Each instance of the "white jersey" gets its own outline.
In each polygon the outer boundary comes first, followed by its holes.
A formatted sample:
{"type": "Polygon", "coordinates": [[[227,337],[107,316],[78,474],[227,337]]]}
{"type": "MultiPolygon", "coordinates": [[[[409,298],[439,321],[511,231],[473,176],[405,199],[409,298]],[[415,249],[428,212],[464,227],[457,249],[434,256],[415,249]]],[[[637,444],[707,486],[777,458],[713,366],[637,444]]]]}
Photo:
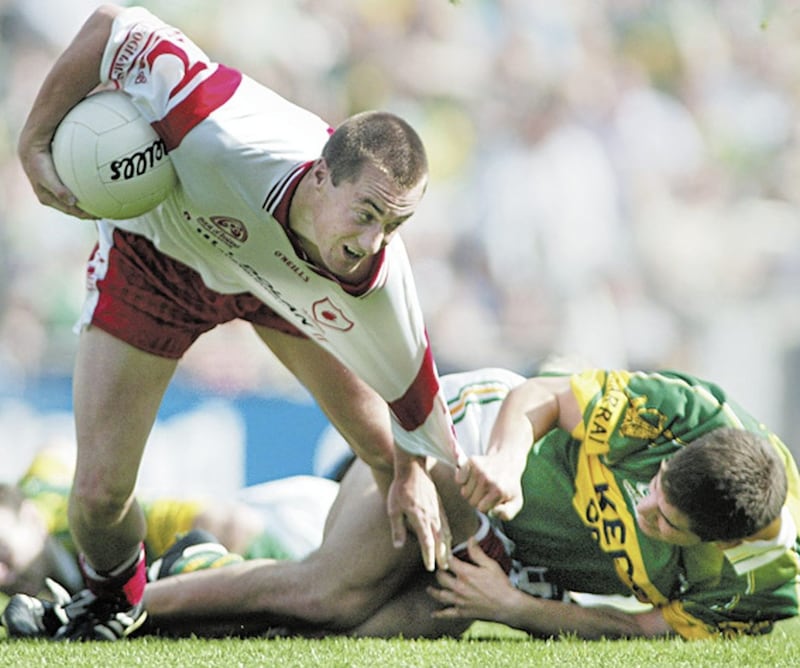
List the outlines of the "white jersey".
{"type": "Polygon", "coordinates": [[[237,500],[258,512],[267,534],[291,559],[300,560],[321,545],[326,521],[339,489],[339,484],[330,479],[308,475],[297,475],[245,487],[236,496],[237,500]]]}
{"type": "Polygon", "coordinates": [[[222,293],[251,293],[336,357],[370,385],[387,401],[392,411],[394,436],[398,445],[411,453],[434,456],[456,465],[462,458],[440,387],[404,245],[396,237],[381,254],[373,275],[360,286],[345,286],[307,262],[288,230],[288,209],[295,187],[313,160],[318,158],[332,130],[328,124],[235,70],[213,62],[183,34],[139,7],[122,12],[116,19],[102,59],[101,81],[126,92],[165,142],[180,181],[172,194],[152,212],[126,221],[100,221],[101,228],[118,227],[147,237],[159,250],[198,271],[209,288],[222,293]]]}
{"type": "Polygon", "coordinates": [[[524,382],[526,378],[512,371],[500,368],[484,368],[465,372],[442,375],[441,381],[449,412],[454,423],[458,442],[466,456],[482,455],[486,454],[490,435],[503,401],[510,390],[524,382]]]}
{"type": "MultiPolygon", "coordinates": [[[[491,432],[503,401],[511,390],[525,381],[525,377],[504,368],[482,368],[476,370],[442,375],[441,384],[449,412],[453,421],[459,445],[466,457],[485,455],[488,449],[491,432]]],[[[325,476],[337,471],[353,456],[348,444],[337,430],[329,425],[323,432],[317,444],[314,456],[314,472],[316,476],[325,476]]]]}

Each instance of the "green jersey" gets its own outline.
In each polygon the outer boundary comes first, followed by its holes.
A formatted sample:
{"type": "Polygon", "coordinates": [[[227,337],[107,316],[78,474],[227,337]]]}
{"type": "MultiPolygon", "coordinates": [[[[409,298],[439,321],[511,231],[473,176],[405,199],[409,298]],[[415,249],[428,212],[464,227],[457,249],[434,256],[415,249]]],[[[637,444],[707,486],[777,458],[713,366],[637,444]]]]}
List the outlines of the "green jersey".
{"type": "Polygon", "coordinates": [[[548,568],[548,579],[571,591],[601,594],[628,594],[662,609],[666,621],[683,637],[694,638],[768,632],[773,621],[797,615],[800,577],[800,476],[790,452],[779,438],[729,399],[719,387],[684,374],[672,372],[651,373],[591,370],[572,376],[571,386],[584,418],[571,434],[555,428],[533,445],[523,477],[524,506],[518,515],[502,526],[515,545],[514,557],[524,564],[548,568]],[[725,552],[713,542],[683,548],[648,537],[637,526],[635,509],[662,463],[685,444],[719,427],[736,427],[764,435],[784,460],[789,479],[789,493],[782,517],[780,534],[773,540],[748,541],[725,552]]]}

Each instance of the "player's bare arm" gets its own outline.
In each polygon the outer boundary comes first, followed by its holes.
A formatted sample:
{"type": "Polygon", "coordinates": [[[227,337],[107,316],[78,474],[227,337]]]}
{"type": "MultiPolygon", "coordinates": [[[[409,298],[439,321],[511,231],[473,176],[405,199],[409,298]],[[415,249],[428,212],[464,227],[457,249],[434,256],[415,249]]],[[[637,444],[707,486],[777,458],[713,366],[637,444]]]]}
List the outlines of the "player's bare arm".
{"type": "Polygon", "coordinates": [[[434,485],[426,471],[425,458],[412,456],[394,444],[390,428],[388,407],[375,391],[313,342],[285,335],[267,328],[255,327],[257,333],[283,363],[314,396],[320,406],[359,457],[370,466],[373,476],[387,502],[393,542],[397,547],[405,544],[407,526],[417,535],[423,560],[428,570],[433,570],[436,563],[445,568],[451,545],[450,533],[444,510],[434,485]]]}
{"type": "Polygon", "coordinates": [[[22,165],[38,199],[42,203],[79,218],[94,218],[75,205],[76,199],[57,176],[51,155],[50,143],[57,126],[66,113],[100,83],[100,66],[102,53],[109,35],[114,18],[121,8],[112,6],[102,6],[91,15],[72,42],[57,61],[44,81],[21,133],[18,145],[18,152],[22,165]]]}
{"type": "Polygon", "coordinates": [[[669,635],[673,633],[659,609],[632,614],[609,606],[587,607],[534,597],[515,588],[497,563],[486,555],[472,538],[469,544],[469,553],[474,564],[452,558],[449,572],[439,571],[436,576],[440,588],[428,587],[428,593],[445,607],[433,613],[435,619],[478,619],[501,623],[541,637],[556,637],[563,634],[576,634],[583,639],[650,637],[669,635]]]}
{"type": "Polygon", "coordinates": [[[492,431],[486,455],[471,457],[468,464],[458,470],[456,479],[461,486],[462,494],[470,504],[482,512],[491,512],[504,519],[510,519],[518,512],[522,504],[520,480],[531,447],[535,440],[557,426],[571,431],[579,419],[577,404],[570,390],[569,379],[565,377],[541,377],[530,379],[512,390],[504,401],[492,431]]]}

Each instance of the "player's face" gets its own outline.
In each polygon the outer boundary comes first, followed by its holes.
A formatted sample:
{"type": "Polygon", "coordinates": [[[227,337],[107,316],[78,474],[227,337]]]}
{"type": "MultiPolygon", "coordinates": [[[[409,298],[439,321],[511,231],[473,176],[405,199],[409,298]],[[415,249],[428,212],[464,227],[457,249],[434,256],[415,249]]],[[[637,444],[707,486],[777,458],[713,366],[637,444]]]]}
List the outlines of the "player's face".
{"type": "Polygon", "coordinates": [[[689,529],[690,523],[688,517],[668,502],[663,492],[660,479],[662,474],[662,470],[650,481],[649,494],[640,501],[636,507],[637,523],[642,532],[649,537],[680,546],[688,546],[700,543],[701,539],[689,529]]]}
{"type": "Polygon", "coordinates": [[[44,575],[41,571],[46,537],[46,531],[43,524],[26,511],[16,512],[6,507],[0,507],[0,591],[10,594],[20,592],[35,595],[41,590],[44,575]]]}
{"type": "Polygon", "coordinates": [[[425,179],[409,190],[398,186],[374,165],[367,164],[355,181],[341,182],[334,186],[327,171],[321,186],[321,198],[313,222],[312,238],[306,240],[312,243],[311,256],[335,275],[346,280],[361,280],[370,267],[369,259],[375,256],[393,239],[402,223],[413,214],[425,190],[425,179]]]}

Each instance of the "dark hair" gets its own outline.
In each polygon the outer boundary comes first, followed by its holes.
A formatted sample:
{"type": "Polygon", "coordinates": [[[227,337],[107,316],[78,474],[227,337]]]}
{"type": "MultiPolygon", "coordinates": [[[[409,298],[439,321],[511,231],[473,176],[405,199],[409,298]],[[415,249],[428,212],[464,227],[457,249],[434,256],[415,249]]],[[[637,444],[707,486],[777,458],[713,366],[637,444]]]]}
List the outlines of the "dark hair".
{"type": "Polygon", "coordinates": [[[418,185],[428,172],[427,159],[423,143],[414,129],[404,120],[389,112],[370,111],[357,114],[344,121],[330,137],[323,149],[322,154],[331,172],[334,187],[343,181],[352,181],[358,178],[364,165],[370,162],[392,179],[399,186],[410,189],[418,185]]]}
{"type": "Polygon", "coordinates": [[[667,501],[688,517],[692,531],[704,541],[738,540],[749,537],[764,528],[779,516],[787,495],[788,484],[784,464],[773,446],[763,437],[745,430],[725,427],[717,429],[686,445],[668,461],[661,475],[661,485],[667,501]]]}

